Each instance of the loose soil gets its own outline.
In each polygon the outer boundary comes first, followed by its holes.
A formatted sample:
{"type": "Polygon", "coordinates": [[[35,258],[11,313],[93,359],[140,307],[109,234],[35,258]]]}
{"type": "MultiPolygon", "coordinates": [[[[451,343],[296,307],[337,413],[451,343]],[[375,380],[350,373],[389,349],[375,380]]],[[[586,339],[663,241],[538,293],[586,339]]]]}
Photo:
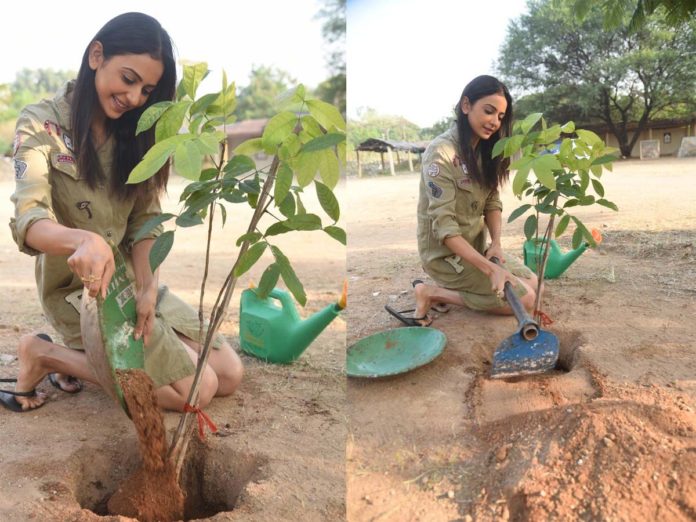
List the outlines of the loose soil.
{"type": "Polygon", "coordinates": [[[107,505],[109,514],[129,516],[145,522],[171,522],[184,518],[184,494],[179,485],[173,463],[167,457],[168,445],[162,413],[158,407],[152,380],[143,370],[117,371],[117,379],[129,412],[137,432],[143,464],[131,475],[127,477],[108,501],[107,505]]]}
{"type": "MultiPolygon", "coordinates": [[[[232,397],[215,398],[205,410],[219,428],[216,434],[206,432],[205,441],[189,448],[190,457],[182,473],[182,488],[187,493],[185,519],[262,521],[275,520],[340,520],[345,518],[345,442],[346,438],[345,381],[345,321],[341,313],[292,365],[273,365],[241,353],[246,372],[240,388],[232,397]]],[[[135,520],[107,514],[106,502],[142,462],[135,425],[116,402],[96,385],[87,384],[81,393],[73,395],[59,392],[46,379],[37,388],[50,397],[42,408],[19,415],[0,408],[3,426],[0,432],[0,520],[24,520],[90,522],[135,520]]],[[[43,331],[59,339],[42,315],[35,288],[33,259],[18,252],[7,227],[0,237],[0,262],[2,297],[0,308],[0,377],[17,376],[16,346],[20,335],[43,331]]],[[[338,300],[345,275],[345,248],[320,230],[278,237],[274,243],[285,252],[306,288],[308,303],[298,311],[303,318],[338,300]]],[[[206,226],[177,230],[174,247],[161,269],[160,280],[183,299],[197,307],[203,271],[206,226]]],[[[216,226],[211,266],[204,304],[208,313],[237,253],[234,238],[242,234],[250,214],[240,205],[228,205],[226,227],[216,226]]],[[[257,267],[240,279],[221,331],[238,350],[239,296],[252,281],[257,282],[271,259],[266,253],[257,267]]],[[[0,211],[0,222],[7,224],[13,211],[8,199],[15,187],[10,163],[0,159],[0,211]]],[[[186,181],[174,177],[163,205],[166,212],[175,212],[186,181]]],[[[169,440],[178,425],[180,414],[164,412],[164,424],[169,440]]],[[[310,211],[321,211],[311,192],[302,197],[310,211]]],[[[338,185],[338,198],[344,198],[345,187],[338,185]]]]}
{"type": "MultiPolygon", "coordinates": [[[[560,338],[563,367],[546,375],[500,381],[489,379],[491,355],[498,344],[515,330],[515,319],[490,316],[458,307],[436,315],[433,327],[444,331],[449,342],[443,353],[430,364],[401,375],[380,379],[348,379],[347,507],[349,521],[399,521],[598,520],[609,521],[696,520],[696,283],[696,159],[665,158],[651,161],[623,160],[601,178],[608,198],[620,207],[619,213],[601,207],[576,210],[585,223],[600,230],[605,238],[599,249],[586,251],[560,278],[548,281],[543,306],[555,322],[548,328],[560,338]]],[[[394,177],[349,178],[345,206],[350,207],[348,265],[350,292],[347,345],[373,333],[400,325],[382,309],[386,303],[397,309],[413,308],[412,279],[429,280],[421,269],[415,244],[418,174],[402,173],[394,177]]],[[[503,248],[521,257],[523,219],[503,226],[503,248]]],[[[504,220],[519,204],[507,186],[503,192],[504,220]]],[[[564,249],[570,248],[565,235],[559,242],[564,249]]]]}

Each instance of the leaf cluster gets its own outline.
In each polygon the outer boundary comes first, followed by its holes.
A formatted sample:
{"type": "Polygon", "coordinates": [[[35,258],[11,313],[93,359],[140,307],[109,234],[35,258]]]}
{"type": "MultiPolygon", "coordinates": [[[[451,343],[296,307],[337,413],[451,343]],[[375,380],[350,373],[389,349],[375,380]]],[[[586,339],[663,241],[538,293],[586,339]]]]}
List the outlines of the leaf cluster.
{"type": "Polygon", "coordinates": [[[601,180],[604,169],[612,171],[612,163],[616,158],[617,149],[606,147],[601,138],[591,131],[576,128],[572,120],[562,125],[548,126],[541,113],[534,113],[514,123],[512,135],[497,141],[492,154],[514,159],[509,168],[516,171],[512,183],[513,192],[519,199],[530,197],[535,202],[522,204],[509,215],[508,223],[528,213],[524,226],[526,239],[539,238],[539,223],[541,215],[546,215],[549,220],[559,218],[553,235],[560,237],[566,230],[571,221],[576,225],[572,238],[573,248],[577,248],[584,241],[595,247],[596,241],[581,220],[570,212],[573,207],[599,205],[616,211],[619,207],[605,198],[605,190],[601,180]]]}
{"type": "MultiPolygon", "coordinates": [[[[279,102],[279,112],[268,121],[262,136],[245,141],[225,160],[226,137],[223,125],[232,120],[236,105],[235,86],[224,75],[221,91],[195,98],[198,87],[207,74],[207,64],[199,63],[185,66],[175,101],[162,102],[149,107],[138,122],[137,133],[155,126],[156,142],[129,176],[128,183],[142,182],[152,176],[172,157],[177,173],[191,181],[181,194],[182,211],[178,214],[164,213],[145,223],[137,235],[136,241],[167,221],[174,220],[176,227],[190,227],[200,225],[219,208],[224,226],[227,218],[227,204],[244,204],[273,217],[275,222],[263,230],[255,227],[236,239],[241,255],[234,269],[234,277],[239,277],[253,266],[269,248],[275,261],[263,273],[259,287],[261,295],[267,295],[281,277],[298,302],[306,304],[305,292],[288,259],[278,247],[271,244],[271,237],[291,232],[320,230],[346,245],[346,232],[337,225],[340,215],[340,206],[333,192],[339,180],[340,165],[345,163],[346,123],[334,105],[309,97],[302,85],[286,93],[279,102]],[[307,211],[302,201],[302,195],[311,184],[330,223],[324,224],[320,216],[307,211]],[[271,171],[258,167],[253,157],[259,151],[272,157],[271,171]],[[259,199],[263,193],[271,195],[269,202],[259,199]],[[272,205],[282,217],[273,215],[272,205]]],[[[149,258],[153,269],[161,263],[172,248],[175,230],[168,230],[157,237],[149,258]]]]}

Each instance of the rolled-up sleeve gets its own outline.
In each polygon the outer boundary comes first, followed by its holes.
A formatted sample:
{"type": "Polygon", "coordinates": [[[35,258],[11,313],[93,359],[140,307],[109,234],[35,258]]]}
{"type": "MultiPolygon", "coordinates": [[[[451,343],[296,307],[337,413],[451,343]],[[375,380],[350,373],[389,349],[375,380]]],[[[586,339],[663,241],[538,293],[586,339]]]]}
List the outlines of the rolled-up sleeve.
{"type": "Polygon", "coordinates": [[[498,190],[491,191],[486,200],[484,208],[484,213],[492,210],[497,210],[502,211],[503,207],[498,190]]]}
{"type": "MultiPolygon", "coordinates": [[[[142,226],[149,220],[161,214],[161,207],[159,199],[157,195],[148,195],[137,198],[129,217],[123,243],[129,253],[135,243],[135,238],[142,226]]],[[[153,239],[159,236],[163,231],[163,225],[159,225],[137,240],[140,241],[144,239],[153,239]]]]}
{"type": "Polygon", "coordinates": [[[431,220],[432,233],[441,245],[447,237],[456,236],[461,234],[459,225],[456,216],[456,193],[457,189],[455,173],[452,161],[439,151],[435,151],[423,162],[422,175],[428,200],[428,215],[431,220]]]}
{"type": "Polygon", "coordinates": [[[42,253],[26,245],[26,235],[29,228],[37,221],[43,219],[57,220],[52,208],[51,187],[49,180],[50,168],[50,154],[51,146],[47,141],[47,136],[42,126],[28,114],[22,114],[18,120],[16,126],[15,147],[13,159],[16,187],[11,199],[15,207],[14,217],[9,220],[13,238],[21,251],[30,255],[37,255],[42,253]]]}

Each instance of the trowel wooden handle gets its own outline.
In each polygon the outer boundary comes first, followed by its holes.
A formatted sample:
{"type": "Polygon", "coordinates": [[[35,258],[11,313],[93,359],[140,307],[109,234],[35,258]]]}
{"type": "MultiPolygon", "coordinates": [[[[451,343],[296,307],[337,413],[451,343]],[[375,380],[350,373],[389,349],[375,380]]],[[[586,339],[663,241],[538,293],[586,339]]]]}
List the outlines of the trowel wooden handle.
{"type": "MultiPolygon", "coordinates": [[[[539,333],[539,325],[531,318],[515,293],[511,283],[506,280],[504,287],[504,292],[505,298],[509,304],[518,322],[520,334],[525,339],[529,341],[535,339],[539,333]]],[[[491,262],[495,263],[496,265],[501,266],[499,259],[495,256],[490,258],[491,262]]]]}

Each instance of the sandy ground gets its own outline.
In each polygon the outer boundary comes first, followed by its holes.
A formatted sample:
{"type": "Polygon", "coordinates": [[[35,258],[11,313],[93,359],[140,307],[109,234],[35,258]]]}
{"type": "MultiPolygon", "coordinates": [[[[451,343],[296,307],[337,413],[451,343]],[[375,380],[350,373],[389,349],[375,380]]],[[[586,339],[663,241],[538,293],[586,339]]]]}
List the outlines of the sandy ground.
{"type": "MultiPolygon", "coordinates": [[[[345,518],[345,322],[341,316],[334,320],[294,364],[287,366],[268,364],[242,353],[247,373],[238,393],[229,398],[215,399],[206,411],[220,429],[218,437],[208,434],[204,445],[194,446],[185,476],[190,498],[194,504],[187,518],[210,520],[339,520],[345,518]]],[[[51,397],[45,406],[31,413],[15,414],[1,408],[0,453],[0,521],[76,521],[117,520],[104,516],[104,502],[140,460],[134,426],[122,411],[98,386],[88,385],[78,396],[59,392],[46,381],[38,386],[51,397]]],[[[21,334],[42,331],[52,334],[36,299],[32,259],[18,252],[7,227],[0,237],[0,282],[3,298],[0,307],[0,377],[10,377],[17,374],[16,343],[21,334]]],[[[345,247],[321,232],[309,232],[275,241],[286,252],[306,288],[308,304],[300,313],[303,317],[338,300],[345,273],[345,247]]],[[[198,301],[204,242],[203,226],[177,232],[174,248],[163,268],[161,279],[170,289],[195,306],[198,301]]],[[[229,208],[227,224],[214,244],[211,276],[206,302],[209,307],[214,301],[212,289],[219,287],[237,252],[233,242],[248,221],[248,213],[240,214],[241,206],[229,208]]],[[[247,287],[251,278],[257,282],[269,259],[240,280],[222,330],[237,348],[240,291],[247,287]]],[[[8,223],[12,209],[8,199],[14,187],[12,176],[4,170],[0,176],[0,223],[8,223]]],[[[174,210],[183,184],[174,180],[164,209],[174,210]]],[[[164,420],[171,436],[176,428],[180,415],[167,412],[164,420]]],[[[307,194],[309,209],[317,206],[307,194]]]]}
{"type": "MultiPolygon", "coordinates": [[[[599,250],[588,250],[558,279],[549,281],[543,307],[555,322],[548,328],[559,337],[566,371],[506,382],[488,379],[492,351],[516,329],[514,318],[492,317],[458,307],[438,316],[432,326],[447,334],[447,349],[434,362],[406,374],[380,379],[348,379],[347,505],[349,521],[592,520],[621,521],[696,520],[696,259],[696,159],[621,162],[602,178],[608,198],[619,205],[619,213],[600,207],[577,211],[587,225],[600,229],[605,239],[599,250]]],[[[348,209],[350,306],[347,312],[347,345],[368,335],[400,324],[382,309],[388,302],[398,309],[412,308],[411,280],[426,277],[421,269],[415,245],[418,175],[405,173],[394,177],[349,178],[346,205],[348,209]]],[[[521,256],[523,219],[504,225],[503,247],[521,256]]],[[[518,205],[508,186],[504,193],[505,217],[518,205]]],[[[564,236],[560,246],[568,248],[570,239],[564,236]]]]}

